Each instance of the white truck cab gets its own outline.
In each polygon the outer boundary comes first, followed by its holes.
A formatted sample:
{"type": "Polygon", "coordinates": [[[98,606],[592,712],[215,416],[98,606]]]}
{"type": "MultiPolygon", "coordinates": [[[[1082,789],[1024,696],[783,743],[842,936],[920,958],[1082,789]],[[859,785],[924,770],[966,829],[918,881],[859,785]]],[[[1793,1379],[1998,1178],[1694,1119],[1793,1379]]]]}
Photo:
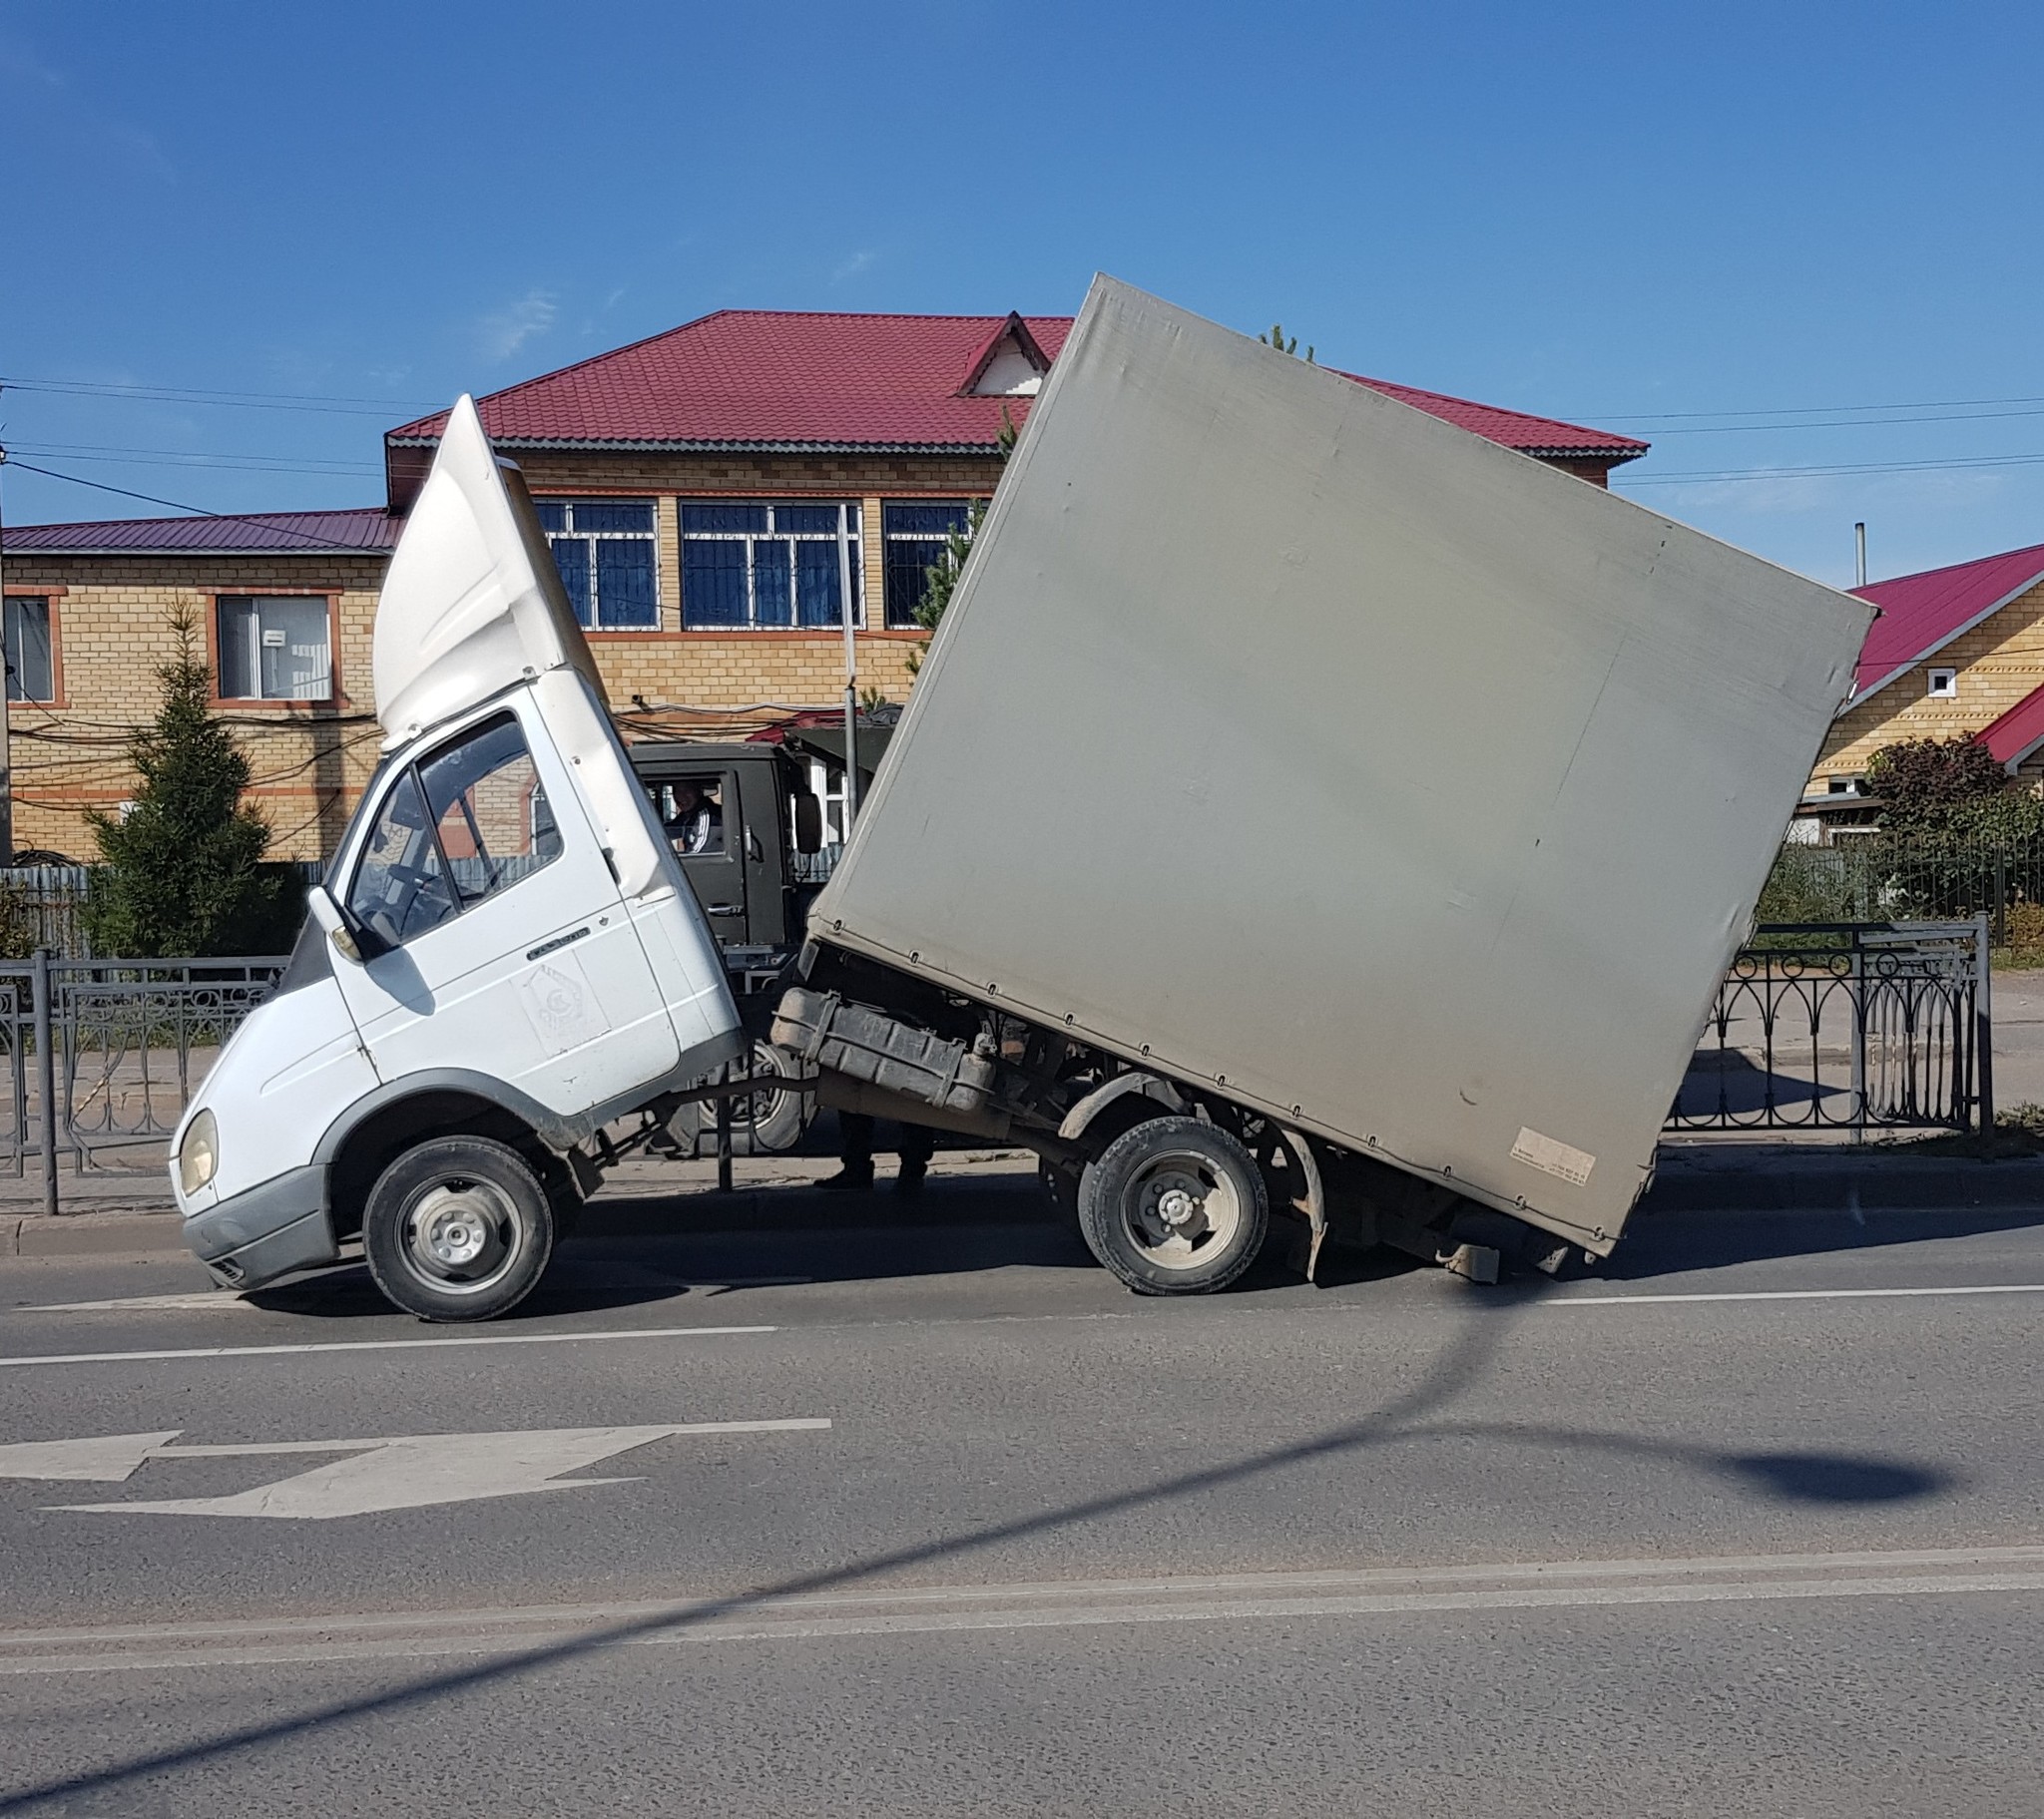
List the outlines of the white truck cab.
{"type": "Polygon", "coordinates": [[[171,1173],[189,1244],[221,1282],[244,1288],[337,1258],[339,1241],[359,1231],[374,1280],[394,1303],[429,1320],[484,1319],[506,1311],[535,1285],[596,1171],[585,1147],[601,1128],[703,1079],[747,1049],[718,949],[612,726],[602,686],[516,468],[495,458],[470,399],[455,404],[429,477],[392,558],[373,633],[374,696],[385,752],[342,841],[277,991],[232,1037],[173,1137],[171,1173]]]}

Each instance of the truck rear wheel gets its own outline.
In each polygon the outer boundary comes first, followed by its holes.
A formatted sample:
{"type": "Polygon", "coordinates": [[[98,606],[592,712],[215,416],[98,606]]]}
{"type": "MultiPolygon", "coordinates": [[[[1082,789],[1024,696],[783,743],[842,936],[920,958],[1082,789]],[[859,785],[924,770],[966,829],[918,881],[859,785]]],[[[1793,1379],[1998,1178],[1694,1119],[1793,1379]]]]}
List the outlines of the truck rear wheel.
{"type": "Polygon", "coordinates": [[[439,1322],[488,1320],[511,1309],[533,1289],[548,1266],[556,1226],[546,1190],[524,1158],[506,1144],[478,1137],[447,1137],[419,1143],[388,1164],[371,1190],[364,1211],[362,1235],[366,1262],[377,1287],[396,1306],[423,1319],[439,1322]]]}
{"type": "MultiPolygon", "coordinates": [[[[812,1097],[770,1084],[774,1081],[800,1079],[800,1064],[795,1057],[766,1042],[757,1040],[753,1045],[754,1091],[733,1100],[732,1140],[733,1154],[748,1156],[791,1150],[801,1139],[811,1120],[812,1097]]],[[[704,1154],[715,1154],[717,1106],[712,1102],[682,1106],[667,1127],[677,1141],[704,1154]]]]}
{"type": "Polygon", "coordinates": [[[1139,1294],[1188,1294],[1215,1291],[1239,1277],[1259,1255],[1268,1229],[1268,1199],[1261,1172],[1247,1149],[1229,1133],[1196,1118],[1174,1116],[1146,1121],[1117,1137],[1082,1177],[1078,1204],[1082,1232],[1098,1260],[1139,1294]]]}

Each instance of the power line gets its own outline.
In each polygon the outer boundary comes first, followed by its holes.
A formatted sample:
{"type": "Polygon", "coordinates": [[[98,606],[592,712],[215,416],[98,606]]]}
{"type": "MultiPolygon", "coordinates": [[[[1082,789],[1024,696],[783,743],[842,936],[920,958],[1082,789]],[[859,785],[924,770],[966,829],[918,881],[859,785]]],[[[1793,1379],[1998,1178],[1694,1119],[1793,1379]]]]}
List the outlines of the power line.
{"type": "Polygon", "coordinates": [[[393,411],[421,413],[438,408],[435,403],[413,399],[366,398],[325,395],[220,391],[121,383],[105,383],[74,380],[0,377],[0,386],[28,392],[159,402],[346,414],[386,414],[393,411]]]}
{"type": "Polygon", "coordinates": [[[270,473],[296,473],[341,478],[380,474],[381,464],[338,461],[296,461],[283,457],[110,448],[103,446],[31,443],[14,443],[10,446],[27,453],[95,463],[190,468],[212,471],[270,473]]]}
{"type": "Polygon", "coordinates": [[[131,498],[208,518],[227,516],[207,509],[180,502],[172,501],[76,476],[61,473],[10,457],[6,465],[96,490],[131,498]]]}
{"type": "Polygon", "coordinates": [[[1984,408],[2011,405],[2044,405],[2044,396],[2011,396],[2006,397],[1785,407],[1767,407],[1655,413],[1590,412],[1584,414],[1615,422],[1675,422],[1727,417],[1758,417],[1828,416],[1877,411],[1901,411],[1984,408]]]}
{"type": "Polygon", "coordinates": [[[1975,470],[2044,465],[2044,455],[2021,455],[1959,458],[1924,462],[1878,462],[1726,470],[1692,470],[1635,477],[1620,473],[1614,483],[1628,487],[1677,484],[1805,479],[1895,473],[1975,470]]]}

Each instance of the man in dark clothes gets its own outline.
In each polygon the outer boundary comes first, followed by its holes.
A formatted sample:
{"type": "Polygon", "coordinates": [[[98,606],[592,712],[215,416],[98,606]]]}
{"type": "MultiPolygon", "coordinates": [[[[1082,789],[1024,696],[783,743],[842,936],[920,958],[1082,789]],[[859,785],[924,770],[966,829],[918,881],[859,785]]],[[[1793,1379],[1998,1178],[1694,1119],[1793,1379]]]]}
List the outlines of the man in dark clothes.
{"type": "MultiPolygon", "coordinates": [[[[839,1111],[840,1172],[816,1183],[825,1190],[840,1191],[870,1190],[874,1179],[873,1148],[876,1121],[868,1116],[839,1111]]],[[[903,1122],[899,1127],[899,1167],[895,1184],[898,1193],[911,1196],[920,1192],[933,1150],[934,1134],[927,1128],[903,1122]]]]}

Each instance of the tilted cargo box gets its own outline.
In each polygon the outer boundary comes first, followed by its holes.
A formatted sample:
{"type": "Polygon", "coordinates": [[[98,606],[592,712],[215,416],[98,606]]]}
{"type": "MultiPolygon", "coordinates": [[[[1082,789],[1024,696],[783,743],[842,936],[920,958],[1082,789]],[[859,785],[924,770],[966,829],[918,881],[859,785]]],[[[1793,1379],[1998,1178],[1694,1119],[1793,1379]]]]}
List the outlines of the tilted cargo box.
{"type": "Polygon", "coordinates": [[[1425,1176],[1605,1252],[1650,1175],[1659,1132],[1855,660],[1868,607],[1369,390],[1104,278],[1098,281],[1034,411],[841,864],[811,914],[811,934],[1425,1176]]]}

